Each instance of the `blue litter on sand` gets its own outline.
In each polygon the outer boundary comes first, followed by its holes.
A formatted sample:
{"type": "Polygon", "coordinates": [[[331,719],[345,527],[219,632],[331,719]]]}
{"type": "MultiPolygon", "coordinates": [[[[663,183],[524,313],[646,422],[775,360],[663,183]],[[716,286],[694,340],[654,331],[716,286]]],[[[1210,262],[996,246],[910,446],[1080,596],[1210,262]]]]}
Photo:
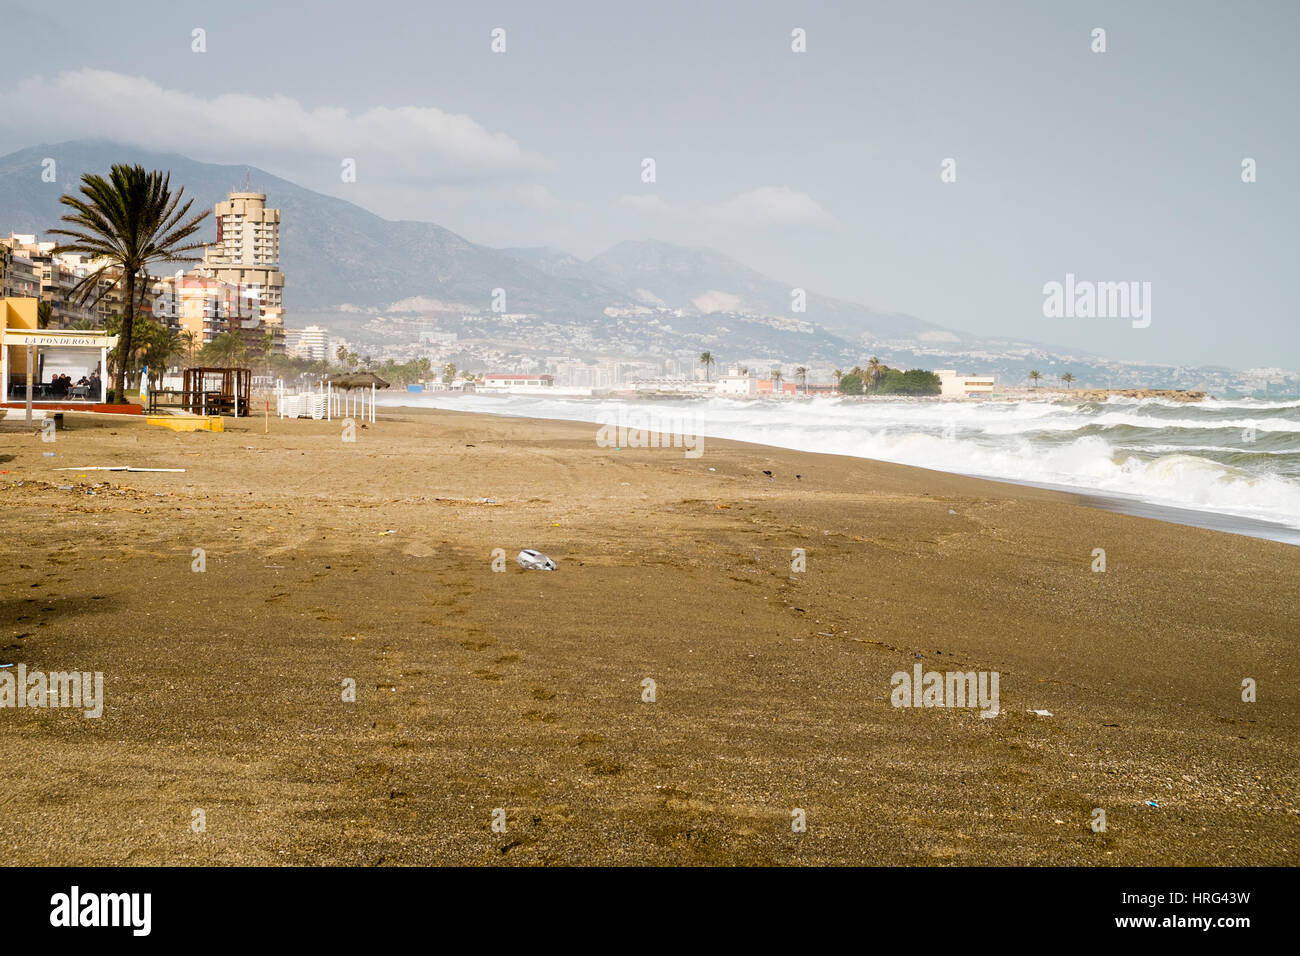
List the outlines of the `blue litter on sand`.
{"type": "Polygon", "coordinates": [[[55,457],[55,453],[53,452],[44,452],[43,455],[45,457],[55,457]]]}
{"type": "Polygon", "coordinates": [[[1159,808],[1157,801],[1150,800],[1146,802],[1148,806],[1154,808],[1159,808]]]}
{"type": "Polygon", "coordinates": [[[15,665],[11,663],[7,663],[9,664],[0,664],[0,668],[5,668],[14,667],[15,665]]]}

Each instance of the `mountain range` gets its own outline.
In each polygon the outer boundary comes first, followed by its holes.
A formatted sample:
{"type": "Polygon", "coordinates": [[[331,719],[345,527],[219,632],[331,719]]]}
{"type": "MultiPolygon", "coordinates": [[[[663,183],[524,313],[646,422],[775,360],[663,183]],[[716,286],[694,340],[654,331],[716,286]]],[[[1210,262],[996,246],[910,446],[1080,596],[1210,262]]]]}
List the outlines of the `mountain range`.
{"type": "MultiPolygon", "coordinates": [[[[435,223],[385,220],[350,202],[313,191],[256,168],[211,164],[106,141],[80,140],[39,145],[0,157],[0,231],[45,234],[64,213],[59,194],[75,187],[84,172],[104,173],[117,161],[170,171],[173,184],[183,186],[198,208],[210,208],[249,180],[253,190],[268,194],[268,204],[281,210],[281,266],[287,277],[286,299],[301,309],[320,312],[344,304],[381,308],[405,298],[424,296],[468,309],[487,308],[494,288],[506,288],[510,311],[566,312],[579,316],[602,312],[606,306],[656,305],[697,311],[790,315],[792,287],[765,277],[713,250],[655,242],[623,242],[589,261],[549,248],[494,249],[471,242],[435,223]],[[55,159],[57,182],[44,182],[41,175],[46,158],[55,159]]],[[[835,334],[856,338],[866,332],[882,340],[913,336],[938,327],[910,316],[884,313],[809,292],[805,318],[835,334]]]]}

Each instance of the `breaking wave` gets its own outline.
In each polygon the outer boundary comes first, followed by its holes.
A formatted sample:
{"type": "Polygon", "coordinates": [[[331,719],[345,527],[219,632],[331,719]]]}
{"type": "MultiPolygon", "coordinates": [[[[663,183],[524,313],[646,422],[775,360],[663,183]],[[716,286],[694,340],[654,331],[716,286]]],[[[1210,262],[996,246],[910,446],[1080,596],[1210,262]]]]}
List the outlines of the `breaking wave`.
{"type": "Polygon", "coordinates": [[[1153,504],[1212,512],[1300,527],[1300,401],[1210,400],[1200,403],[1126,399],[1079,403],[1062,401],[950,402],[830,398],[802,401],[553,399],[533,396],[429,395],[409,393],[387,397],[383,404],[450,408],[526,417],[605,422],[614,414],[662,416],[668,421],[685,422],[699,435],[801,450],[883,460],[949,472],[1128,497],[1153,504]]]}

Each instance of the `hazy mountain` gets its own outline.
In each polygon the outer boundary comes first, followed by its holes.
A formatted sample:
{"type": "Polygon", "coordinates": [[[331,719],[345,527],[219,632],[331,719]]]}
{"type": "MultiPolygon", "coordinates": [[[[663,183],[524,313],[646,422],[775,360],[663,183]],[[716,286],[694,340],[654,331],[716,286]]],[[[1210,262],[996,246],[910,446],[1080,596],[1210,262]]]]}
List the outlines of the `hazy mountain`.
{"type": "Polygon", "coordinates": [[[60,191],[74,188],[83,172],[106,172],[113,162],[133,162],[170,171],[173,184],[183,186],[198,208],[209,209],[231,191],[244,188],[246,174],[253,189],[267,194],[269,204],[282,210],[281,266],[286,274],[286,307],[292,312],[321,314],[344,304],[382,308],[400,300],[421,296],[478,310],[489,306],[493,288],[506,288],[508,310],[568,314],[571,318],[597,320],[605,307],[644,304],[691,310],[704,314],[746,312],[798,318],[855,341],[912,338],[939,328],[910,316],[878,313],[862,306],[808,293],[806,313],[791,313],[791,286],[768,278],[715,251],[656,242],[624,242],[589,261],[549,247],[498,249],[477,245],[433,223],[385,220],[349,202],[309,190],[256,168],[210,164],[104,141],[74,141],[29,148],[0,158],[0,230],[45,234],[61,218],[60,191]],[[57,183],[42,182],[42,161],[49,156],[57,162],[57,183]]]}
{"type": "MultiPolygon", "coordinates": [[[[792,313],[793,285],[768,278],[712,249],[687,247],[656,241],[624,241],[588,262],[590,275],[612,285],[643,304],[662,304],[672,308],[693,308],[703,312],[747,312],[777,316],[795,316],[852,340],[859,340],[864,334],[873,340],[915,339],[927,332],[948,332],[940,327],[911,316],[877,312],[864,306],[822,296],[806,289],[806,312],[792,313]]],[[[960,337],[955,333],[945,340],[956,342],[960,337]]]]}
{"type": "MultiPolygon", "coordinates": [[[[907,315],[883,313],[808,291],[806,312],[791,312],[791,284],[769,278],[713,250],[650,241],[624,242],[587,261],[550,247],[495,249],[476,244],[434,223],[386,220],[346,201],[309,190],[253,167],[213,165],[100,140],[35,146],[0,158],[0,232],[48,234],[62,216],[61,191],[74,189],[84,171],[105,173],[114,162],[134,162],[171,172],[173,186],[183,186],[197,209],[209,209],[246,181],[282,211],[281,265],[286,274],[285,302],[291,325],[315,321],[365,340],[367,323],[382,311],[420,313],[427,303],[453,304],[466,314],[457,328],[464,339],[477,338],[508,349],[545,350],[555,354],[666,355],[707,348],[724,357],[741,356],[790,361],[827,361],[849,366],[874,353],[899,367],[958,367],[992,371],[1015,383],[1034,367],[1051,376],[1068,368],[1081,380],[1100,384],[1198,387],[1224,378],[1212,371],[1106,360],[1031,343],[1002,341],[951,331],[907,315]],[[494,288],[506,288],[509,313],[538,313],[538,318],[517,319],[488,313],[494,288]],[[684,314],[647,313],[628,308],[640,304],[684,310],[684,314]],[[41,180],[46,157],[57,162],[57,183],[41,180]],[[610,317],[604,311],[610,306],[623,310],[610,317]]],[[[202,234],[215,239],[215,227],[208,224],[202,234]]]]}
{"type": "MultiPolygon", "coordinates": [[[[200,163],[176,154],[160,154],[99,140],[35,146],[0,158],[0,231],[44,234],[57,223],[65,208],[58,202],[62,189],[74,190],[83,172],[106,173],[114,162],[136,162],[170,172],[173,185],[183,186],[197,208],[209,209],[233,190],[243,189],[247,173],[253,190],[268,194],[268,204],[282,210],[281,267],[286,274],[286,309],[319,310],[345,303],[379,307],[410,296],[425,295],[475,308],[488,308],[494,288],[506,288],[510,310],[541,311],[565,310],[580,314],[599,313],[609,302],[610,292],[582,281],[553,276],[511,255],[473,243],[433,223],[385,220],[349,202],[306,189],[256,168],[200,163]],[[58,183],[45,183],[40,177],[45,156],[57,161],[58,183]]],[[[203,234],[215,239],[215,227],[208,223],[203,234]]]]}

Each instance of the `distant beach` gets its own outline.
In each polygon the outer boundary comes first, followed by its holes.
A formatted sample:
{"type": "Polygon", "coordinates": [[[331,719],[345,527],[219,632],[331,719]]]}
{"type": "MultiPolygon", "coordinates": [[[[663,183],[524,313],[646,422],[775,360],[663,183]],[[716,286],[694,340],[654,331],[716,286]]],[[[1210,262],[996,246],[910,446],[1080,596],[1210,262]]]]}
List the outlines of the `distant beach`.
{"type": "Polygon", "coordinates": [[[1102,507],[1300,544],[1300,400],[1267,401],[1207,399],[1194,403],[1161,398],[1082,401],[1059,395],[1051,399],[974,401],[817,399],[800,402],[753,402],[713,399],[587,400],[522,396],[408,394],[383,395],[380,403],[598,423],[619,418],[646,424],[684,422],[704,436],[749,441],[802,451],[848,455],[1075,492],[1102,507]]]}

